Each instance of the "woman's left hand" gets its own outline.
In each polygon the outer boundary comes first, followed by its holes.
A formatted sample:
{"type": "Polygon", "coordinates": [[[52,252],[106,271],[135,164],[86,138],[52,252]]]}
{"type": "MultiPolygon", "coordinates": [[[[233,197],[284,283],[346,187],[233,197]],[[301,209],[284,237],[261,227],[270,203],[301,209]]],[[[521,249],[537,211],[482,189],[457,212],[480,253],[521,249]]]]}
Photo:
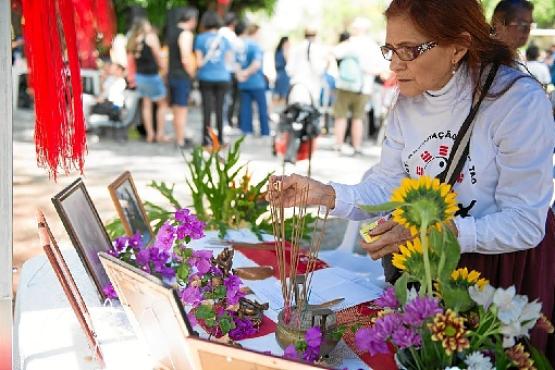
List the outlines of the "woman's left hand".
{"type": "Polygon", "coordinates": [[[387,255],[398,251],[400,245],[403,245],[407,241],[413,239],[409,231],[404,227],[391,220],[389,220],[379,225],[371,231],[370,235],[373,237],[377,237],[377,239],[369,243],[361,240],[361,247],[366,250],[373,260],[377,260],[387,255]]]}

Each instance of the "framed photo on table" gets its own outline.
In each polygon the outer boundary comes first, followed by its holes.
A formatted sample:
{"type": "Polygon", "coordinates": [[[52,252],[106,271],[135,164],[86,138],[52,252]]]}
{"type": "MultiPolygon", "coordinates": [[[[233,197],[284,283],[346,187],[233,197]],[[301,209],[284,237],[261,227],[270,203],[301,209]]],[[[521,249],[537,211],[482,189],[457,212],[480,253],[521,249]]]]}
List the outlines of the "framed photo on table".
{"type": "Polygon", "coordinates": [[[153,240],[154,236],[142,202],[139,196],[130,171],[126,171],[122,174],[108,186],[110,194],[120,219],[127,235],[131,236],[140,233],[143,245],[147,245],[153,240]]]}
{"type": "Polygon", "coordinates": [[[84,300],[77,286],[52,233],[47,223],[43,213],[39,210],[37,214],[38,229],[39,239],[45,253],[66,296],[87,339],[88,345],[92,352],[94,357],[102,368],[106,367],[93,325],[91,317],[84,300]]]}
{"type": "Polygon", "coordinates": [[[155,363],[156,368],[182,370],[191,369],[187,346],[185,339],[194,334],[188,320],[183,320],[186,314],[176,291],[170,287],[164,285],[161,280],[112,256],[105,253],[99,253],[100,259],[106,270],[122,305],[137,335],[142,338],[155,363]]]}
{"type": "Polygon", "coordinates": [[[63,224],[86,269],[93,281],[102,300],[107,298],[103,290],[110,281],[98,257],[98,252],[108,252],[111,248],[111,242],[98,213],[91,199],[81,178],[79,178],[51,199],[63,224]]]}
{"type": "Polygon", "coordinates": [[[199,370],[242,370],[246,369],[267,370],[307,370],[326,369],[319,366],[289,360],[279,357],[199,338],[193,331],[182,304],[176,290],[164,284],[161,280],[114,257],[105,253],[99,253],[100,258],[127,313],[138,334],[142,337],[155,361],[158,368],[176,370],[190,369],[199,370]]]}

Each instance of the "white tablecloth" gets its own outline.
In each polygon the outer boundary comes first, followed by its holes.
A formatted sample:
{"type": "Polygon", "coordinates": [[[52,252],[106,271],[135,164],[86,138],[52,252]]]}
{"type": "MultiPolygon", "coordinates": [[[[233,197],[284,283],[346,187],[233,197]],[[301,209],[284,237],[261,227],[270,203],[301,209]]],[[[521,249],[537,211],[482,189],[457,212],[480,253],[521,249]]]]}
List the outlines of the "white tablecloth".
{"type": "MultiPolygon", "coordinates": [[[[84,335],[45,255],[40,255],[32,258],[23,265],[16,300],[14,319],[14,359],[15,369],[27,370],[94,369],[99,368],[93,360],[84,335]]],[[[152,363],[143,344],[135,336],[122,308],[116,304],[112,306],[103,306],[96,294],[94,287],[74,249],[68,249],[62,251],[71,271],[92,315],[93,322],[108,369],[152,369],[152,363]]],[[[383,280],[383,273],[372,260],[361,257],[340,255],[329,252],[324,259],[333,266],[335,261],[352,266],[357,265],[363,271],[365,260],[368,264],[368,281],[375,284],[383,280]]],[[[273,333],[266,336],[240,341],[244,347],[266,351],[281,355],[283,352],[277,343],[273,333]]],[[[338,368],[358,369],[367,367],[342,341],[337,349],[344,360],[338,368]]],[[[195,249],[212,247],[215,255],[219,249],[209,244],[216,237],[215,233],[210,233],[203,239],[190,244],[195,249]]],[[[256,264],[237,252],[234,258],[234,267],[251,266],[256,264]]],[[[249,233],[237,232],[233,238],[248,242],[256,242],[249,233]]]]}

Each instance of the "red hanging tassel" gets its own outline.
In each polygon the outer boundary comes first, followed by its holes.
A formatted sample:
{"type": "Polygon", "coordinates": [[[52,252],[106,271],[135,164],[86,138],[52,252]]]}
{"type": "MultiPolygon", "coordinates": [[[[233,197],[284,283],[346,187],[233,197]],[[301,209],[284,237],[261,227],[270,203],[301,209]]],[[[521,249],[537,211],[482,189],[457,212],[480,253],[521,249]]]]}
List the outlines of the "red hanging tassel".
{"type": "Polygon", "coordinates": [[[76,167],[83,173],[84,157],[86,150],[86,138],[81,95],[81,84],[75,37],[75,27],[71,0],[23,0],[24,33],[26,53],[30,74],[30,79],[35,95],[35,140],[38,166],[47,167],[50,174],[55,180],[60,169],[67,173],[76,167]]]}

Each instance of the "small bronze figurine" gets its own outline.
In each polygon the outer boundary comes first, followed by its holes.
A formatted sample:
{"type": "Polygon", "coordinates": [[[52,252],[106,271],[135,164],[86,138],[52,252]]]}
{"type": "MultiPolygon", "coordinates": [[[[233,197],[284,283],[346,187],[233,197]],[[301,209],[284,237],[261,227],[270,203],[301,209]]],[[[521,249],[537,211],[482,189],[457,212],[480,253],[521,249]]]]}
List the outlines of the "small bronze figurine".
{"type": "Polygon", "coordinates": [[[250,319],[257,328],[259,327],[262,322],[263,316],[263,312],[269,308],[269,304],[267,303],[261,304],[243,297],[244,298],[240,298],[239,304],[238,315],[241,319],[250,319]]]}
{"type": "Polygon", "coordinates": [[[224,278],[230,275],[232,267],[234,251],[233,249],[225,248],[217,257],[212,259],[212,263],[222,271],[224,278]]]}

